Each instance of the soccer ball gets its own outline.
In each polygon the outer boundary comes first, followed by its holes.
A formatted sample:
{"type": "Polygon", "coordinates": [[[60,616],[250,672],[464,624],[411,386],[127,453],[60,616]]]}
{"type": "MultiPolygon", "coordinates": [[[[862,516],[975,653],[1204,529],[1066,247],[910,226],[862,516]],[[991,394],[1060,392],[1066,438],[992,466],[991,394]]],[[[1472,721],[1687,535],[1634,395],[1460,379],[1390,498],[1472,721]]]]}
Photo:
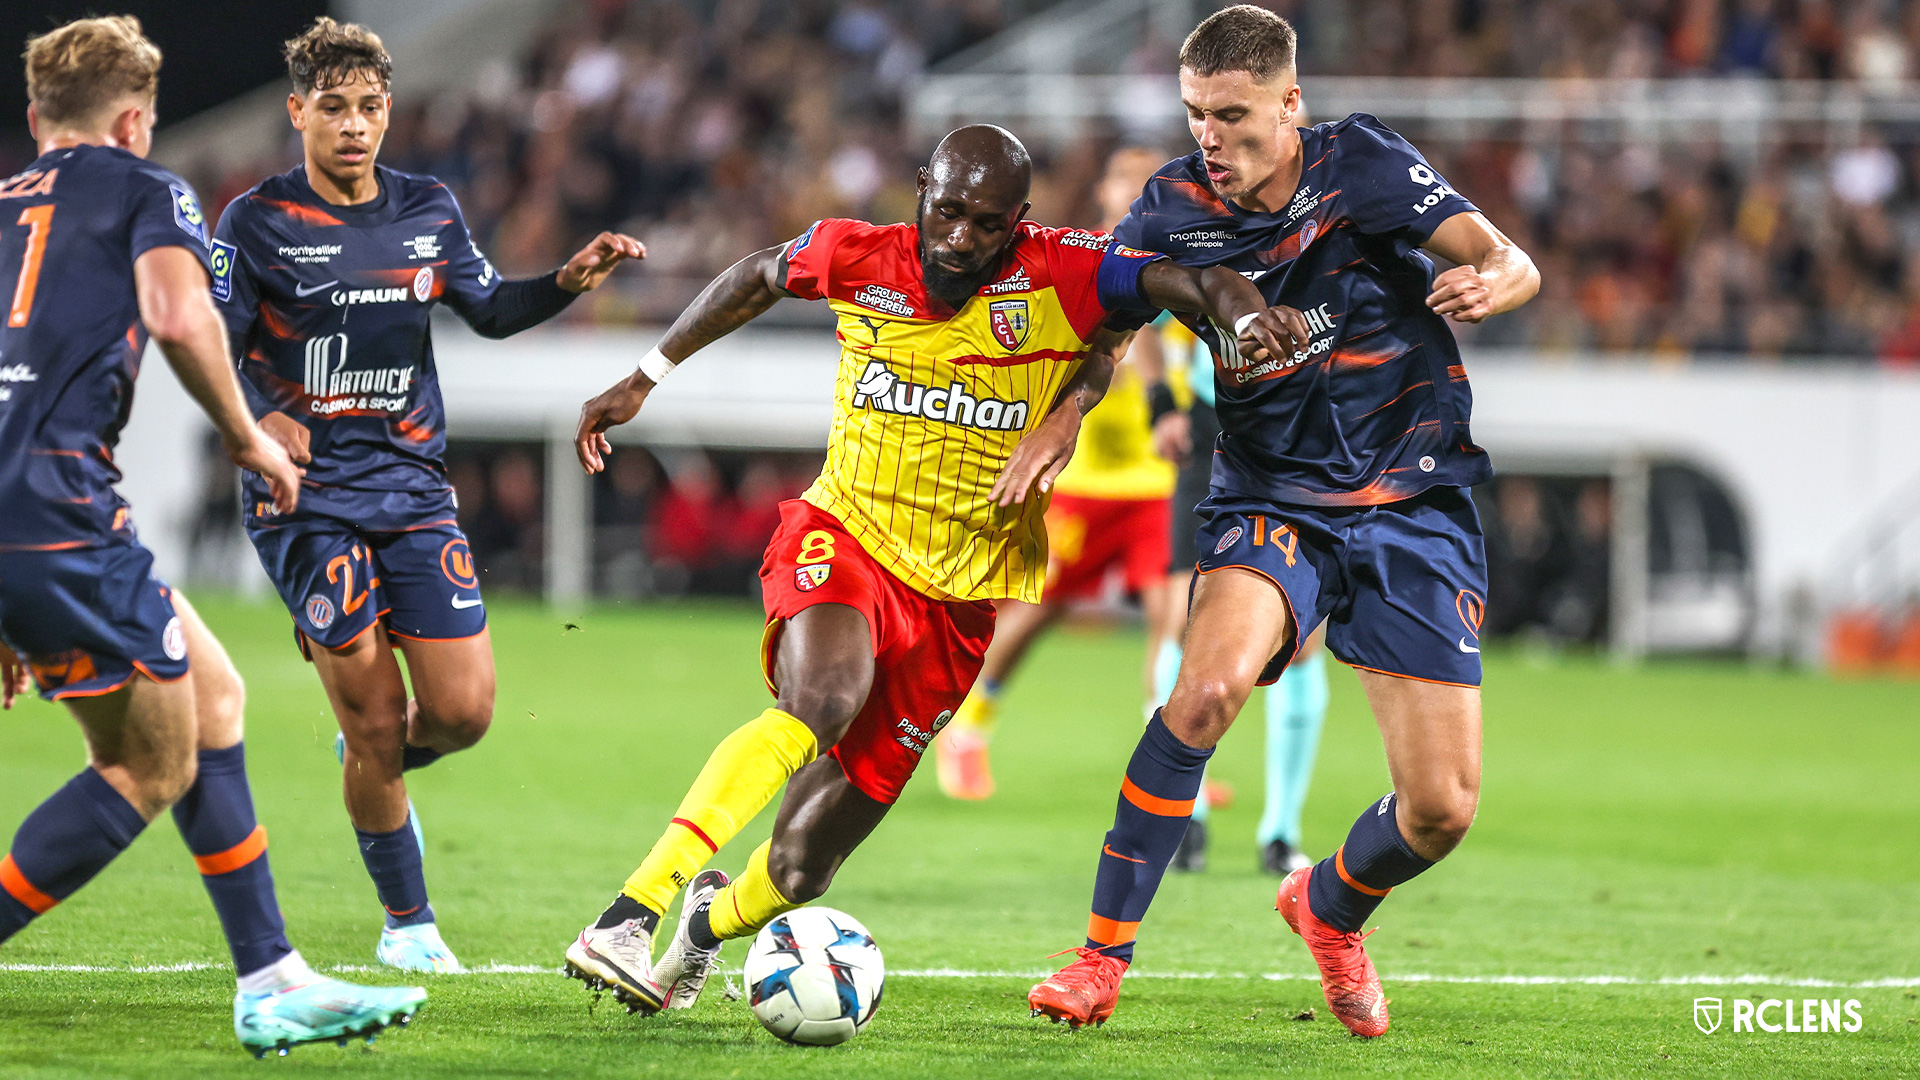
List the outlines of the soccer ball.
{"type": "Polygon", "coordinates": [[[843,1043],[862,1031],[880,1005],[884,981],[884,960],[871,935],[859,921],[840,911],[823,907],[806,907],[777,917],[759,932],[746,958],[744,972],[751,1010],[764,1027],[776,1037],[795,1044],[826,1046],[843,1043]]]}

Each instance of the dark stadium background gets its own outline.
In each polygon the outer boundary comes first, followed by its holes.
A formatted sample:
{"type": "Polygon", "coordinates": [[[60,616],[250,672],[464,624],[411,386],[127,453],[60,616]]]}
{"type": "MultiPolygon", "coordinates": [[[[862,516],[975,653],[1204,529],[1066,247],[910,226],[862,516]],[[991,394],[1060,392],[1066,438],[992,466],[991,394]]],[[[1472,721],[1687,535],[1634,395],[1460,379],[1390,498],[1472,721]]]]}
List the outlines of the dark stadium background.
{"type": "MultiPolygon", "coordinates": [[[[107,4],[77,0],[12,0],[0,6],[0,41],[14,70],[27,38],[75,18],[98,14],[133,14],[164,51],[158,110],[162,125],[183,119],[283,75],[278,45],[328,8],[324,0],[276,0],[268,5],[251,0],[122,0],[107,4]]],[[[26,90],[21,79],[0,79],[0,173],[10,174],[33,157],[25,120],[26,90]]]]}

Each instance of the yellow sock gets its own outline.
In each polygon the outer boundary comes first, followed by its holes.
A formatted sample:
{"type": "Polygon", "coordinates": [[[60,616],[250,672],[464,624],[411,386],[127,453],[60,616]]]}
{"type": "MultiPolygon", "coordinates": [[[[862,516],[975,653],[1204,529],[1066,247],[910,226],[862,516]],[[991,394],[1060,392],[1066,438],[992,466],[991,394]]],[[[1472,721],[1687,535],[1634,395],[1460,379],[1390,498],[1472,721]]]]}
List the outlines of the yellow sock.
{"type": "Polygon", "coordinates": [[[812,731],[790,714],[771,708],[724,739],[714,751],[680,805],[674,819],[623,888],[623,893],[654,911],[664,913],[676,893],[688,884],[698,868],[768,804],[793,773],[816,758],[818,746],[812,731]]]}
{"type": "Polygon", "coordinates": [[[768,866],[771,841],[766,841],[755,850],[740,878],[716,894],[708,910],[710,928],[715,937],[726,940],[753,935],[777,916],[801,906],[788,900],[772,882],[768,866]]]}
{"type": "Polygon", "coordinates": [[[976,684],[952,718],[952,725],[971,731],[984,739],[992,736],[997,720],[997,700],[983,692],[980,686],[976,684]]]}

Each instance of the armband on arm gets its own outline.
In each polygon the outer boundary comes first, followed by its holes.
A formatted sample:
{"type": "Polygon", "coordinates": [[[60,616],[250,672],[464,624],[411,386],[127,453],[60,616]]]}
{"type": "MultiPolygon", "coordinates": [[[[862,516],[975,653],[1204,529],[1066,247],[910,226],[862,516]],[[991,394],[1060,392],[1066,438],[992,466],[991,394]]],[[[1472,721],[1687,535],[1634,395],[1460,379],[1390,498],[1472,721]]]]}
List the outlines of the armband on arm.
{"type": "Polygon", "coordinates": [[[1150,411],[1150,424],[1157,424],[1160,419],[1171,412],[1178,411],[1178,405],[1171,387],[1166,382],[1160,381],[1148,388],[1148,396],[1150,411]]]}
{"type": "Polygon", "coordinates": [[[656,384],[662,382],[667,375],[678,366],[675,361],[668,359],[656,345],[640,360],[639,371],[656,384]]]}

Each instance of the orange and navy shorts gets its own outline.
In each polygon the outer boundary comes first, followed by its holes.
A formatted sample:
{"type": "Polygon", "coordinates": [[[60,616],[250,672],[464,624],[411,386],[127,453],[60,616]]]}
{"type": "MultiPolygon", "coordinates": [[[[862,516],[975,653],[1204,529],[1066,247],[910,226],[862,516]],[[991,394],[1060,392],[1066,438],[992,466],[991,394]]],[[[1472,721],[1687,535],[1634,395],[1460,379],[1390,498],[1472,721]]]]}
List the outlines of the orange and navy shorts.
{"type": "Polygon", "coordinates": [[[995,610],[991,601],[940,601],[913,589],[875,561],[834,516],[800,499],[781,504],[781,523],[767,549],[760,576],[767,618],[761,658],[769,689],[779,695],[773,676],[780,632],[786,620],[817,603],[842,604],[859,610],[868,621],[875,661],[873,680],[865,704],[839,742],[828,751],[854,787],[880,803],[894,803],[933,739],[960,706],[979,673],[994,626],[995,610]]]}
{"type": "Polygon", "coordinates": [[[0,553],[0,636],[27,664],[43,697],[54,699],[103,695],[125,686],[137,672],[157,681],[172,682],[187,675],[189,668],[184,630],[171,600],[171,589],[152,574],[153,556],[139,543],[115,540],[101,547],[0,553]]]}
{"type": "Polygon", "coordinates": [[[1117,568],[1123,573],[1126,591],[1135,594],[1166,579],[1171,559],[1171,504],[1169,498],[1141,499],[1107,499],[1056,493],[1045,516],[1051,553],[1044,595],[1048,601],[1090,598],[1099,594],[1110,571],[1117,568]]]}
{"type": "Polygon", "coordinates": [[[454,520],[435,520],[407,530],[370,531],[329,516],[295,514],[264,524],[248,523],[247,532],[268,575],[293,618],[303,653],[312,642],[331,650],[342,649],[384,619],[390,636],[432,642],[479,636],[487,626],[476,569],[467,539],[454,520]]]}

